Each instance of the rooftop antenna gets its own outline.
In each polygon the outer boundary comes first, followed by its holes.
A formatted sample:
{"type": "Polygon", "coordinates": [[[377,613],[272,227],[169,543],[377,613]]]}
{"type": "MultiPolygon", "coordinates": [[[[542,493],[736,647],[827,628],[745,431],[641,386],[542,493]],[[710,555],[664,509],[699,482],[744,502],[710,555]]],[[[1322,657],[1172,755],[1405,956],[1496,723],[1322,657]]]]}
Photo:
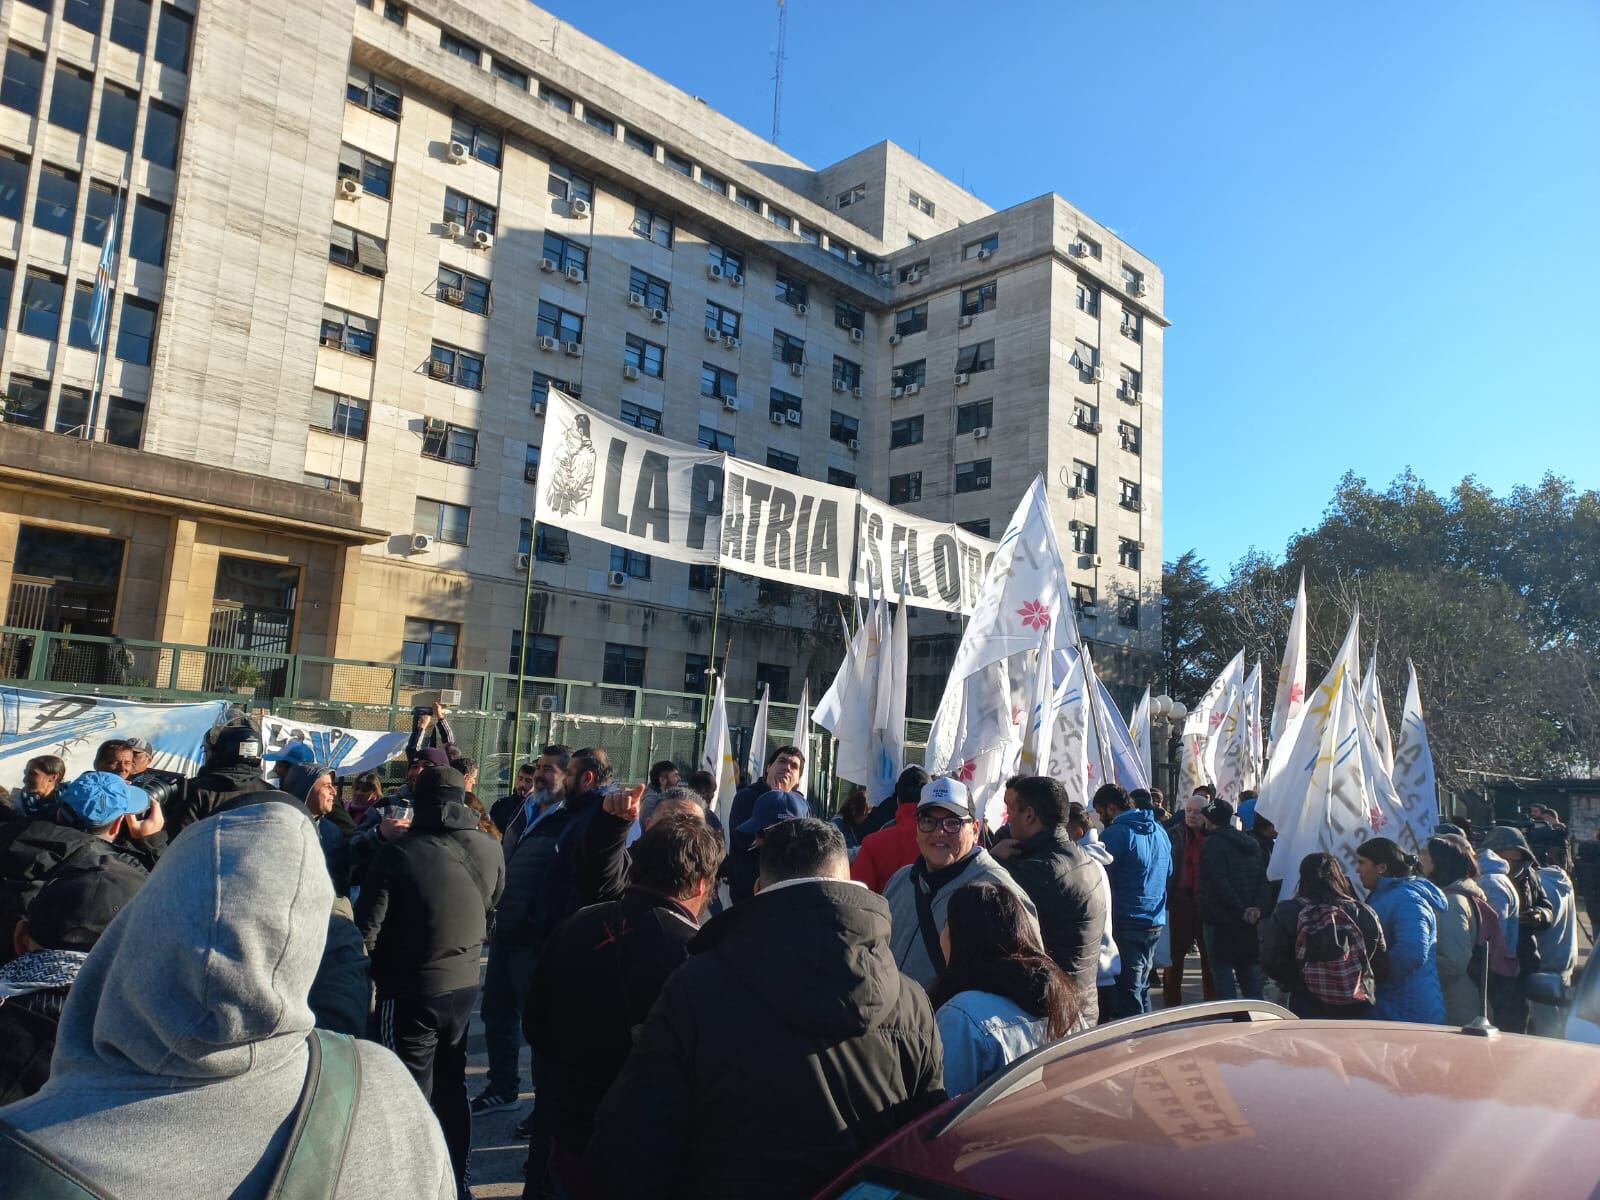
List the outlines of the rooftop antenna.
{"type": "Polygon", "coordinates": [[[777,0],[778,16],[778,30],[775,59],[773,114],[771,142],[775,145],[779,143],[781,122],[782,85],[783,67],[786,57],[786,43],[787,13],[786,0],[777,0]]]}

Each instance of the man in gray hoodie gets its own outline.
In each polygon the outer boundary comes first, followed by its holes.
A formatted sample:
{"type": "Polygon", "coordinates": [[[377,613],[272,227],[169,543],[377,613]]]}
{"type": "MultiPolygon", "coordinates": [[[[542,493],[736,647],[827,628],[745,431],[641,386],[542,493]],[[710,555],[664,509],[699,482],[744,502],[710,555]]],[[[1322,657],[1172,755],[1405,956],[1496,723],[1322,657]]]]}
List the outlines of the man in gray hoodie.
{"type": "MultiPolygon", "coordinates": [[[[290,1120],[306,1083],[312,1016],[306,997],[321,956],[333,894],[314,827],[286,804],[268,802],[220,814],[175,842],[150,880],[109,927],[84,963],[64,1007],[50,1080],[34,1097],[0,1110],[0,1117],[94,1185],[122,1200],[264,1198],[290,1139],[290,1120]]],[[[386,1049],[364,1040],[354,1044],[359,1078],[342,1110],[350,1114],[349,1140],[328,1150],[325,1185],[316,1193],[331,1200],[453,1199],[456,1189],[442,1135],[406,1069],[386,1049]]]]}

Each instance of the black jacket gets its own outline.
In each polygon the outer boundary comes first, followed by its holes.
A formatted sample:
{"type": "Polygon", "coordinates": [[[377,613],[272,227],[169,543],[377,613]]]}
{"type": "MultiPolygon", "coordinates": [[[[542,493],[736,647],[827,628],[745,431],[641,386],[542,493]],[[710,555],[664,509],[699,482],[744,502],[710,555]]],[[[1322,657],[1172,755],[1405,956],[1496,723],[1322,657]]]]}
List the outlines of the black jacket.
{"type": "Polygon", "coordinates": [[[182,794],[164,809],[165,829],[169,839],[173,839],[188,825],[212,815],[229,802],[246,793],[277,790],[276,785],[263,779],[260,761],[246,759],[224,767],[207,770],[189,780],[182,794]]]}
{"type": "Polygon", "coordinates": [[[548,864],[533,875],[527,924],[529,944],[543,945],[561,922],[582,906],[577,877],[579,850],[592,819],[600,810],[602,793],[596,790],[565,799],[563,813],[548,817],[533,833],[536,837],[549,822],[559,822],[559,826],[550,837],[550,846],[540,848],[541,855],[548,851],[548,864]]]}
{"type": "Polygon", "coordinates": [[[607,812],[602,808],[592,816],[578,850],[576,873],[580,904],[589,905],[619,899],[628,887],[631,859],[627,845],[632,823],[607,812]]]}
{"type": "Polygon", "coordinates": [[[1005,864],[1014,880],[1035,904],[1045,951],[1076,985],[1082,1013],[1091,1027],[1098,1020],[1097,977],[1102,938],[1110,917],[1108,906],[1109,887],[1102,885],[1104,867],[1071,839],[1064,827],[1039,833],[1018,843],[1015,855],[1005,864]]]}
{"type": "MultiPolygon", "coordinates": [[[[1360,1018],[1370,1013],[1372,1005],[1328,1006],[1306,991],[1296,952],[1297,921],[1304,902],[1296,897],[1278,903],[1270,915],[1262,920],[1259,927],[1261,970],[1287,993],[1289,1009],[1301,1018],[1318,1019],[1360,1018]]],[[[1353,917],[1366,945],[1369,961],[1375,975],[1382,974],[1381,963],[1386,954],[1386,942],[1381,923],[1376,913],[1365,904],[1351,900],[1340,905],[1353,917]]]]}
{"type": "Polygon", "coordinates": [[[451,802],[439,809],[420,807],[408,832],[378,850],[355,907],[356,922],[370,959],[373,982],[382,996],[434,996],[478,985],[479,961],[487,927],[487,915],[502,893],[505,870],[498,843],[477,829],[478,815],[464,804],[451,802]]]}
{"type": "Polygon", "coordinates": [[[1248,834],[1230,827],[1222,827],[1208,833],[1201,849],[1197,901],[1198,914],[1205,923],[1223,925],[1244,925],[1243,912],[1253,907],[1267,913],[1269,906],[1270,892],[1263,861],[1255,840],[1248,834]]]}
{"type": "Polygon", "coordinates": [[[318,1028],[359,1037],[367,1034],[370,1001],[370,978],[368,961],[362,937],[350,916],[349,901],[345,899],[335,901],[323,955],[307,999],[318,1028]]]}
{"type": "Polygon", "coordinates": [[[505,886],[496,908],[493,935],[495,942],[516,945],[530,945],[542,941],[542,933],[534,917],[534,907],[542,876],[554,867],[556,839],[566,825],[567,813],[564,806],[537,822],[531,831],[527,829],[520,811],[509,821],[500,844],[505,864],[505,886]]]}
{"type": "Polygon", "coordinates": [[[0,1107],[28,1098],[38,1092],[48,1080],[62,1011],[69,989],[61,988],[30,992],[8,998],[0,1006],[0,1107]]]}
{"type": "Polygon", "coordinates": [[[667,977],[687,960],[689,943],[699,928],[685,908],[667,897],[641,888],[627,888],[620,899],[580,909],[557,929],[543,951],[524,1015],[523,1031],[538,1058],[540,1107],[548,1107],[553,1137],[579,1155],[589,1140],[595,1111],[631,1052],[635,1029],[645,1021],[667,977]]]}
{"type": "Polygon", "coordinates": [[[670,976],[635,1043],[635,1048],[596,1116],[586,1159],[595,1196],[642,1200],[661,1197],[779,1200],[809,1196],[868,1148],[943,1098],[942,1050],[927,994],[897,971],[888,945],[890,918],[886,900],[862,887],[831,881],[800,883],[754,897],[714,918],[690,944],[691,959],[670,976]]]}
{"type": "Polygon", "coordinates": [[[91,833],[47,820],[13,820],[0,823],[0,962],[13,959],[13,930],[50,873],[67,861],[80,866],[90,866],[107,857],[116,857],[144,870],[144,864],[112,843],[91,833]]]}
{"type": "Polygon", "coordinates": [[[727,881],[732,901],[736,903],[753,895],[755,884],[759,876],[759,855],[752,853],[754,836],[738,832],[739,826],[753,816],[756,800],[773,789],[764,776],[755,782],[738,791],[730,805],[728,826],[725,834],[727,849],[720,874],[727,881]]]}

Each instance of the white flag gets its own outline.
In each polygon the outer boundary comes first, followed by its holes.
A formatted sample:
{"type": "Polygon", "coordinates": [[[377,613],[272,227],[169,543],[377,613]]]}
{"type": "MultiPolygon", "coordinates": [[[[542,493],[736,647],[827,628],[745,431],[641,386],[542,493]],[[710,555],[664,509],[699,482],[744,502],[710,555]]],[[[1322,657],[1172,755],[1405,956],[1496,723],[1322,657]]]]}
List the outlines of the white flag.
{"type": "Polygon", "coordinates": [[[1063,784],[1069,801],[1088,805],[1092,794],[1090,779],[1091,739],[1085,655],[1073,654],[1068,672],[1061,685],[1056,726],[1051,741],[1050,768],[1046,773],[1063,784]]]}
{"type": "MultiPolygon", "coordinates": [[[[905,710],[909,659],[908,618],[909,605],[903,602],[897,606],[879,661],[873,730],[878,756],[877,774],[873,786],[869,786],[869,795],[891,794],[905,761],[904,742],[906,723],[905,710]]],[[[887,599],[884,604],[884,622],[888,624],[887,599]]],[[[906,586],[903,573],[902,595],[906,586]]]]}
{"type": "Polygon", "coordinates": [[[1298,712],[1303,703],[1306,685],[1307,653],[1307,611],[1304,570],[1302,570],[1284,654],[1277,682],[1277,688],[1270,726],[1270,741],[1275,746],[1291,718],[1298,712]]]}
{"type": "Polygon", "coordinates": [[[714,810],[722,821],[724,829],[730,832],[731,803],[738,789],[736,765],[726,707],[724,676],[719,673],[700,767],[711,773],[718,783],[713,803],[714,810]]]}
{"type": "Polygon", "coordinates": [[[1097,717],[1114,773],[1107,775],[1105,781],[1114,782],[1128,791],[1149,787],[1149,773],[1134,744],[1130,731],[1124,721],[1113,697],[1103,681],[1096,678],[1097,717]]]}
{"type": "Polygon", "coordinates": [[[1188,714],[1183,727],[1179,804],[1202,784],[1216,784],[1217,735],[1226,719],[1228,706],[1243,680],[1243,653],[1242,649],[1227,665],[1188,714]]]}
{"type": "Polygon", "coordinates": [[[1150,690],[1147,686],[1133,711],[1129,725],[1130,735],[1135,754],[1144,778],[1148,781],[1152,771],[1152,752],[1150,708],[1151,702],[1150,690]]]}
{"type": "Polygon", "coordinates": [[[1394,750],[1377,670],[1375,650],[1361,685],[1361,704],[1362,712],[1369,725],[1386,772],[1392,775],[1394,763],[1394,750]]]}
{"type": "Polygon", "coordinates": [[[1246,689],[1241,680],[1240,687],[1227,687],[1219,703],[1226,706],[1221,711],[1222,719],[1210,744],[1212,752],[1209,756],[1218,798],[1237,805],[1249,771],[1247,738],[1246,689]]]}
{"type": "Polygon", "coordinates": [[[1263,752],[1262,667],[1258,659],[1244,682],[1243,709],[1243,726],[1239,734],[1243,740],[1241,790],[1258,790],[1265,768],[1263,752]]]}
{"type": "Polygon", "coordinates": [[[745,769],[747,777],[753,782],[764,774],[768,740],[770,686],[764,684],[747,746],[745,769]]]}
{"type": "Polygon", "coordinates": [[[1392,776],[1403,812],[1403,823],[1420,846],[1424,844],[1440,820],[1434,766],[1422,708],[1417,674],[1414,665],[1408,660],[1409,677],[1392,776]]]}
{"type": "Polygon", "coordinates": [[[809,730],[811,722],[809,698],[809,680],[805,679],[803,683],[795,718],[794,743],[802,752],[804,760],[796,788],[810,799],[807,789],[811,759],[810,737],[809,730]]]}
{"type": "Polygon", "coordinates": [[[1048,629],[1041,632],[1040,645],[1030,669],[1029,703],[1016,769],[1017,773],[1032,775],[1045,774],[1048,770],[1051,758],[1050,747],[1057,713],[1054,653],[1050,648],[1048,629]]]}
{"type": "Polygon", "coordinates": [[[832,733],[837,733],[842,721],[843,708],[857,670],[857,660],[865,651],[867,632],[858,600],[856,608],[857,624],[854,635],[845,627],[845,655],[833,680],[819,701],[812,721],[832,733]]]}
{"type": "Polygon", "coordinates": [[[930,774],[955,776],[967,785],[976,811],[983,813],[991,829],[1004,822],[1003,783],[1012,770],[1021,744],[1020,726],[1023,707],[1020,696],[1013,694],[1010,660],[996,660],[962,681],[948,683],[929,735],[924,764],[930,774]]]}
{"type": "MultiPolygon", "coordinates": [[[[895,633],[886,602],[881,596],[869,606],[850,662],[850,675],[841,687],[837,679],[837,711],[826,696],[815,719],[822,724],[824,715],[837,722],[830,728],[838,742],[836,775],[866,787],[874,803],[892,794],[897,768],[894,751],[885,746],[883,731],[893,719],[894,703],[879,687],[891,687],[896,671],[900,680],[900,727],[903,732],[905,653],[896,654],[895,633]],[[888,706],[880,716],[880,699],[888,706]]],[[[895,745],[903,745],[903,733],[895,745]]]]}

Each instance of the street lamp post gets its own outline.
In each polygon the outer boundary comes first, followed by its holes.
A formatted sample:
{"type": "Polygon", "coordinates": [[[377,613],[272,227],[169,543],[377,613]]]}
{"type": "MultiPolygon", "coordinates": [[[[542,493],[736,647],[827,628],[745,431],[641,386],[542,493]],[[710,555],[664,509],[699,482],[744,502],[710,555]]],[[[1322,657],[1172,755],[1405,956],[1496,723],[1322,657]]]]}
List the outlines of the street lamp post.
{"type": "Polygon", "coordinates": [[[1181,732],[1183,722],[1189,711],[1183,703],[1163,694],[1152,699],[1150,709],[1152,732],[1153,768],[1175,812],[1177,804],[1177,790],[1176,767],[1172,762],[1172,742],[1181,732]]]}

